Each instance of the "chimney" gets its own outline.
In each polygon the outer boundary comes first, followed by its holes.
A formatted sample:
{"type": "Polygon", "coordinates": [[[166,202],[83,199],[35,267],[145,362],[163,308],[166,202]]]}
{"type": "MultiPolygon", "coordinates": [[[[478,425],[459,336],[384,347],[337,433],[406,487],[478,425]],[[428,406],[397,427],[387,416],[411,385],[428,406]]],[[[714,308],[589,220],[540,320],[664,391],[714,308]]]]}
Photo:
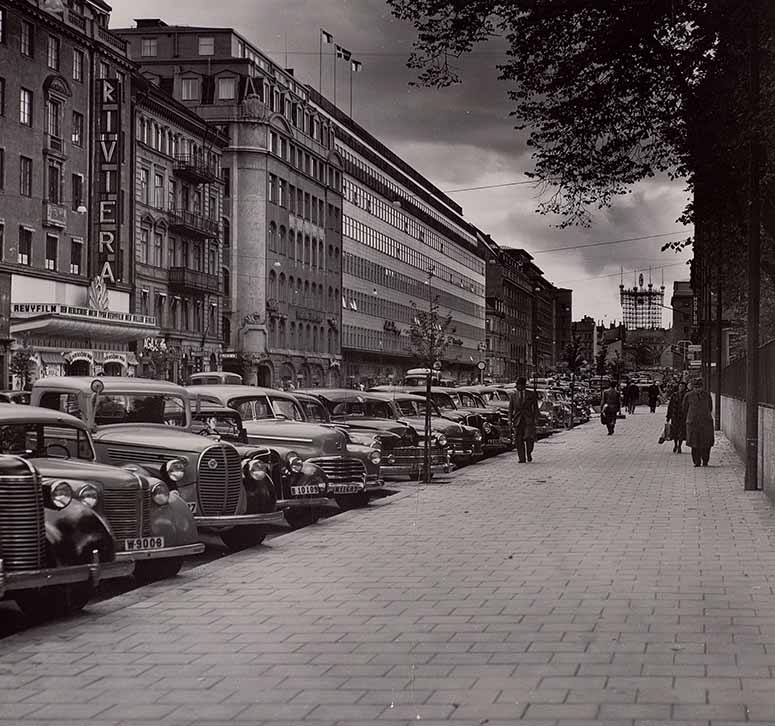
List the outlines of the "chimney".
{"type": "Polygon", "coordinates": [[[166,22],[158,18],[143,18],[139,19],[135,19],[136,27],[139,29],[157,28],[168,27],[166,22]]]}

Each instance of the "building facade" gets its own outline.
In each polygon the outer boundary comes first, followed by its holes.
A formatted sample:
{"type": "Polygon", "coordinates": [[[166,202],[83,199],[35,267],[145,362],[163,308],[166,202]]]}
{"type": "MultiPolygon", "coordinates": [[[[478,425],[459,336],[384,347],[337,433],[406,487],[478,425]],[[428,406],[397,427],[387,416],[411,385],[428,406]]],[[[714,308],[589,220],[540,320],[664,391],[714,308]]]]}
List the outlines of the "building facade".
{"type": "Polygon", "coordinates": [[[160,330],[159,341],[147,346],[158,351],[162,370],[143,371],[185,383],[192,372],[220,369],[222,347],[222,285],[229,280],[222,272],[221,223],[222,213],[221,156],[229,141],[224,134],[206,123],[189,109],[141,77],[134,80],[133,96],[136,100],[134,119],[135,137],[134,152],[135,310],[139,315],[156,317],[160,330]]]}
{"type": "Polygon", "coordinates": [[[10,330],[0,330],[3,339],[2,376],[7,383],[9,344],[32,355],[32,379],[44,375],[133,373],[138,362],[133,352],[137,340],[157,333],[155,319],[132,311],[133,280],[130,188],[132,177],[131,154],[132,124],[129,78],[133,69],[123,41],[108,30],[110,7],[101,0],[75,0],[65,3],[34,3],[23,0],[0,0],[0,242],[3,248],[0,269],[0,301],[9,305],[2,316],[10,330]]]}
{"type": "Polygon", "coordinates": [[[572,290],[564,288],[555,288],[555,298],[554,305],[555,319],[554,350],[555,366],[564,361],[566,351],[572,340],[572,290]]]}
{"type": "Polygon", "coordinates": [[[408,334],[418,310],[426,310],[431,300],[438,304],[440,316],[451,315],[450,344],[444,354],[442,374],[460,381],[478,379],[477,363],[485,359],[485,263],[478,246],[476,229],[463,219],[461,208],[366,130],[312,89],[307,89],[316,106],[333,127],[336,151],[343,164],[343,216],[342,347],[344,358],[344,383],[351,386],[398,382],[406,370],[417,365],[408,334]]]}
{"type": "Polygon", "coordinates": [[[594,368],[597,354],[597,349],[596,322],[591,316],[584,316],[581,320],[572,322],[572,338],[579,341],[580,349],[580,354],[590,367],[594,368]]]}
{"type": "Polygon", "coordinates": [[[335,150],[332,123],[311,104],[308,89],[232,29],[166,25],[160,20],[139,20],[136,28],[115,31],[128,42],[130,56],[140,64],[146,77],[201,117],[214,124],[231,140],[222,157],[223,211],[221,220],[223,312],[219,326],[224,344],[223,367],[242,374],[248,383],[290,386],[339,385],[341,364],[342,231],[342,162],[335,150]]]}

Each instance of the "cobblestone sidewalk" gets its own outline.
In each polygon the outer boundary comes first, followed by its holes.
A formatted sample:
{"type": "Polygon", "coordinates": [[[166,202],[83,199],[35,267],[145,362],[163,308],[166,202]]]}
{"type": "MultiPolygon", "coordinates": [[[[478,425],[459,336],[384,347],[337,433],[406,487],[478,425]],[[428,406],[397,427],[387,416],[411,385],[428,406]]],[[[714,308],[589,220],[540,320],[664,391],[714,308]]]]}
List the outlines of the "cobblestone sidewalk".
{"type": "Polygon", "coordinates": [[[620,422],[612,438],[595,422],[537,444],[534,464],[518,464],[515,455],[499,456],[418,491],[412,488],[384,503],[275,540],[269,546],[218,561],[174,579],[92,607],[83,615],[0,640],[0,726],[11,724],[288,724],[356,726],[378,722],[504,726],[508,724],[622,724],[775,722],[775,542],[775,517],[763,494],[743,492],[743,467],[725,440],[714,447],[709,469],[693,469],[689,454],[672,455],[670,444],[656,445],[665,409],[654,415],[642,411],[620,422]]]}

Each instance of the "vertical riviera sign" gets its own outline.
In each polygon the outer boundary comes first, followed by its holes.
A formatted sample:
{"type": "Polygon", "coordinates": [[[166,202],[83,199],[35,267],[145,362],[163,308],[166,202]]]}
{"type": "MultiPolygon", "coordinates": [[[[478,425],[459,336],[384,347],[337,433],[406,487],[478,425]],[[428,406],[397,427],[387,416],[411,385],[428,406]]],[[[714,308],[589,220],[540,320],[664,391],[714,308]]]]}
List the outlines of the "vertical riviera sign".
{"type": "Polygon", "coordinates": [[[121,199],[120,181],[122,156],[121,139],[121,85],[119,79],[98,79],[97,84],[98,109],[97,164],[98,194],[97,205],[97,274],[104,282],[113,284],[122,279],[120,241],[121,199]]]}

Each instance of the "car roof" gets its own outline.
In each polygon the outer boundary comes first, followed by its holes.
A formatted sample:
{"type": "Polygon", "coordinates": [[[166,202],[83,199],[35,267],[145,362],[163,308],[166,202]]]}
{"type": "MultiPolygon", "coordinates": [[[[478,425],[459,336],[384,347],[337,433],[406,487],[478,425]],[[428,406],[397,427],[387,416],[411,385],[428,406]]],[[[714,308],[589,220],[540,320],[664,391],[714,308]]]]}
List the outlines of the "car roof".
{"type": "Polygon", "coordinates": [[[198,407],[192,407],[192,416],[197,416],[197,414],[228,414],[231,416],[239,416],[239,413],[234,409],[207,401],[201,401],[198,407]]]}
{"type": "Polygon", "coordinates": [[[65,425],[85,431],[88,429],[87,425],[79,419],[72,415],[46,408],[35,406],[6,406],[0,407],[0,425],[12,423],[23,423],[65,425]]]}
{"type": "Polygon", "coordinates": [[[415,400],[421,402],[425,401],[425,397],[401,390],[396,390],[394,391],[369,391],[367,393],[377,399],[387,401],[391,401],[399,399],[406,400],[415,400]]]}
{"type": "Polygon", "coordinates": [[[233,398],[253,396],[272,396],[278,398],[284,398],[288,400],[295,400],[292,394],[277,389],[263,388],[254,386],[233,384],[220,384],[216,385],[200,385],[185,387],[191,396],[202,395],[208,395],[213,396],[225,401],[233,398]]]}
{"type": "Polygon", "coordinates": [[[294,395],[302,394],[316,398],[323,398],[331,401],[354,400],[361,398],[376,400],[378,399],[377,392],[369,391],[363,391],[352,389],[338,389],[332,388],[330,389],[306,389],[294,391],[294,395]]]}
{"type": "Polygon", "coordinates": [[[166,381],[146,378],[109,376],[100,377],[86,376],[52,376],[40,379],[33,384],[33,389],[38,389],[70,391],[74,389],[84,392],[91,392],[91,386],[94,381],[100,381],[104,386],[104,393],[118,392],[125,393],[149,391],[181,396],[185,396],[186,389],[176,384],[166,381]]]}

